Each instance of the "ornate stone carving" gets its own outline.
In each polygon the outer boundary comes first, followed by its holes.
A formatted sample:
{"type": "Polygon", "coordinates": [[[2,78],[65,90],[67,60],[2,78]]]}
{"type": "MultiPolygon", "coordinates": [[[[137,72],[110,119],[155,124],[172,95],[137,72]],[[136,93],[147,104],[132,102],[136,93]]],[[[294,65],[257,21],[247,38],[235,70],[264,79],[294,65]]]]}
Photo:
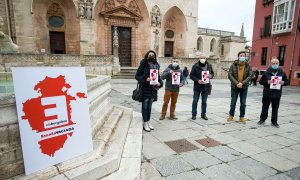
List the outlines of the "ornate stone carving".
{"type": "Polygon", "coordinates": [[[78,17],[88,19],[92,19],[93,5],[93,4],[92,0],[79,0],[78,3],[78,17]]]}
{"type": "Polygon", "coordinates": [[[79,0],[81,1],[78,1],[78,17],[83,18],[85,17],[85,10],[86,12],[85,8],[85,4],[83,0],[79,0]]]}
{"type": "Polygon", "coordinates": [[[60,5],[57,3],[52,3],[48,9],[47,14],[48,17],[53,16],[61,16],[59,17],[64,18],[64,12],[60,5]]]}
{"type": "Polygon", "coordinates": [[[105,6],[106,10],[111,9],[115,7],[115,3],[114,0],[105,0],[105,6]]]}
{"type": "Polygon", "coordinates": [[[135,12],[139,14],[140,14],[140,12],[138,7],[135,1],[133,0],[129,3],[129,7],[128,5],[129,9],[130,9],[135,12]]]}
{"type": "Polygon", "coordinates": [[[151,16],[151,26],[156,27],[161,27],[161,15],[159,7],[156,5],[152,8],[151,14],[150,12],[151,16]]]}
{"type": "Polygon", "coordinates": [[[113,46],[114,48],[118,48],[119,46],[119,39],[118,41],[119,38],[118,31],[116,26],[114,26],[113,31],[113,46]]]}
{"type": "Polygon", "coordinates": [[[118,2],[122,4],[126,3],[127,0],[117,0],[118,2]]]}
{"type": "Polygon", "coordinates": [[[173,29],[173,31],[176,27],[175,22],[175,18],[176,17],[172,16],[167,19],[164,27],[166,28],[164,29],[173,29]]]}
{"type": "Polygon", "coordinates": [[[152,32],[155,33],[154,49],[156,52],[157,54],[159,50],[159,34],[158,36],[159,32],[157,28],[155,31],[152,32]]]}
{"type": "Polygon", "coordinates": [[[0,15],[0,53],[17,53],[19,48],[16,44],[14,44],[10,37],[4,33],[2,31],[3,25],[4,27],[4,22],[2,17],[0,15]]]}

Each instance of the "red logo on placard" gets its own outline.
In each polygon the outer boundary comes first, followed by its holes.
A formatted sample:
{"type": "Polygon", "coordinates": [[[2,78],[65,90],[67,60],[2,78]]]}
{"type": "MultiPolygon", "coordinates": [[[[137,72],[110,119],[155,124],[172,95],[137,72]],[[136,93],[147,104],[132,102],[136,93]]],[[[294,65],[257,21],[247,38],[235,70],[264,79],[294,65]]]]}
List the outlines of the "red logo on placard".
{"type": "MultiPolygon", "coordinates": [[[[38,142],[40,146],[41,152],[50,156],[53,157],[56,151],[57,151],[63,147],[67,139],[73,135],[74,129],[74,124],[75,124],[72,120],[71,111],[72,113],[71,101],[76,101],[76,97],[69,95],[68,91],[72,86],[66,82],[64,76],[61,75],[55,78],[51,78],[47,76],[44,79],[34,86],[34,90],[40,93],[41,95],[37,97],[26,100],[23,104],[23,108],[24,116],[22,116],[22,120],[28,120],[30,127],[39,134],[39,138],[40,138],[38,142]]],[[[85,93],[79,92],[75,95],[79,98],[87,98],[85,93]]]]}

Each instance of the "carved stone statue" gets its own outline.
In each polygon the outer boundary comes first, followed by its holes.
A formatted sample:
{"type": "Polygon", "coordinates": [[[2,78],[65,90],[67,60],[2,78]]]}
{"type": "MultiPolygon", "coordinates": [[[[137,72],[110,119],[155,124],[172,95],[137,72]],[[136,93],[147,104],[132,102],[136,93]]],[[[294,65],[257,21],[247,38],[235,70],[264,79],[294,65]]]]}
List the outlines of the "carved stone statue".
{"type": "Polygon", "coordinates": [[[19,48],[16,44],[14,44],[10,37],[2,32],[2,27],[3,29],[4,23],[3,19],[0,15],[0,53],[17,53],[19,48]]]}
{"type": "Polygon", "coordinates": [[[86,8],[86,18],[88,19],[92,19],[93,4],[92,2],[88,2],[86,8]]]}
{"type": "Polygon", "coordinates": [[[155,33],[154,49],[156,52],[157,53],[158,53],[159,47],[159,34],[158,36],[159,32],[157,28],[153,33],[155,33]]]}
{"type": "Polygon", "coordinates": [[[118,56],[119,40],[119,37],[117,28],[118,27],[114,26],[113,31],[113,54],[116,56],[118,56]]]}
{"type": "Polygon", "coordinates": [[[84,0],[80,0],[79,2],[78,0],[78,15],[80,18],[84,18],[85,17],[85,13],[86,9],[85,6],[85,2],[82,1],[84,0]]]}
{"type": "Polygon", "coordinates": [[[161,15],[159,7],[156,5],[152,8],[151,15],[151,26],[156,27],[161,27],[161,15]]]}

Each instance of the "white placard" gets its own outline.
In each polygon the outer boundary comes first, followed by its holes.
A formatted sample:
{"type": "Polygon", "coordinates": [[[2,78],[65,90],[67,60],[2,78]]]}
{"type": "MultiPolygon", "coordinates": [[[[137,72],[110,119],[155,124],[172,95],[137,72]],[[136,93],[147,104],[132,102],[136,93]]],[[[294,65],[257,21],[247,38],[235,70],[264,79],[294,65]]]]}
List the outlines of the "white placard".
{"type": "Polygon", "coordinates": [[[154,85],[158,84],[158,70],[156,69],[150,69],[150,85],[154,85]]]}
{"type": "Polygon", "coordinates": [[[203,80],[205,84],[208,84],[209,82],[209,71],[202,71],[202,82],[203,80]]]}
{"type": "Polygon", "coordinates": [[[179,85],[180,83],[180,77],[181,73],[179,72],[173,72],[172,75],[172,85],[179,85]]]}
{"type": "Polygon", "coordinates": [[[272,76],[271,79],[270,89],[280,89],[281,88],[281,84],[279,84],[282,80],[282,76],[272,76]]]}
{"type": "Polygon", "coordinates": [[[25,167],[25,174],[27,175],[64,161],[89,152],[93,150],[89,113],[85,72],[84,68],[56,68],[12,68],[18,118],[21,137],[22,148],[25,167]]]}

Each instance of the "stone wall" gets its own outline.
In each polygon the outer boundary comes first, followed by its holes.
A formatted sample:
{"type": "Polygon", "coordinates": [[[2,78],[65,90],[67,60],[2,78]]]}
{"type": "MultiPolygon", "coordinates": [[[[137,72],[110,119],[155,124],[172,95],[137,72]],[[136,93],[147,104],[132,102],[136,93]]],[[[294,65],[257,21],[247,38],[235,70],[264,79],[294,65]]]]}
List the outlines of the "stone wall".
{"type": "MultiPolygon", "coordinates": [[[[20,138],[17,115],[15,98],[13,93],[8,94],[0,94],[0,179],[4,179],[18,175],[24,173],[24,168],[22,152],[20,138]]],[[[97,131],[104,123],[106,114],[110,111],[112,107],[110,99],[111,88],[109,76],[94,76],[94,78],[87,80],[87,85],[90,117],[91,122],[93,137],[97,131]]]]}
{"type": "MultiPolygon", "coordinates": [[[[207,58],[207,61],[212,65],[214,72],[214,78],[217,79],[227,79],[228,75],[227,71],[232,63],[232,61],[221,61],[217,58],[207,58]]],[[[178,58],[180,59],[180,63],[179,64],[182,70],[186,65],[188,68],[189,72],[191,71],[192,67],[199,59],[197,58],[178,58]]],[[[160,69],[160,73],[162,73],[168,66],[171,62],[172,58],[159,58],[159,60],[158,60],[161,67],[160,69]]]]}
{"type": "Polygon", "coordinates": [[[4,71],[7,72],[11,71],[11,67],[18,67],[37,66],[46,67],[44,66],[63,67],[82,66],[86,68],[86,74],[106,75],[110,76],[119,72],[120,68],[118,58],[112,56],[80,55],[69,55],[47,54],[0,54],[0,71],[4,71]]]}

